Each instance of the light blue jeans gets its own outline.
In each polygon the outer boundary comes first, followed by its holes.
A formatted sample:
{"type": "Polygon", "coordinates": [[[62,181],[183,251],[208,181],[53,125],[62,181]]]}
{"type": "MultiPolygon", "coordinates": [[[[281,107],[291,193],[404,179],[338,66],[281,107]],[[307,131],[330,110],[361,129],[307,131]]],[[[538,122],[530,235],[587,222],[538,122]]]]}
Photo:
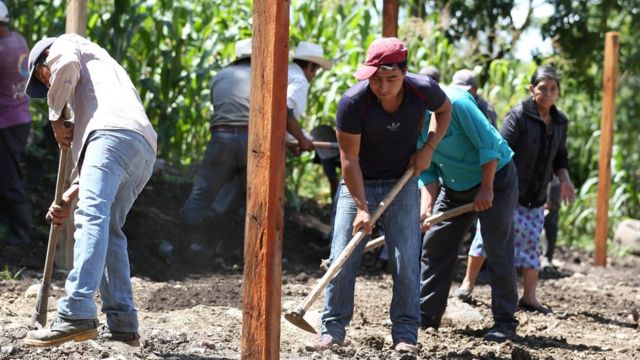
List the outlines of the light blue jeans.
{"type": "Polygon", "coordinates": [[[99,287],[102,301],[102,311],[107,315],[107,325],[112,331],[133,332],[138,330],[137,310],[134,306],[127,249],[127,239],[122,230],[126,217],[133,203],[151,176],[155,159],[154,151],[142,135],[129,130],[98,130],[91,133],[87,141],[81,170],[79,197],[75,212],[74,255],[73,268],[69,274],[65,285],[66,295],[58,301],[58,314],[66,319],[91,319],[97,317],[97,308],[93,298],[99,287]]]}
{"type": "MultiPolygon", "coordinates": [[[[419,203],[420,197],[417,184],[417,178],[412,177],[387,208],[377,223],[383,225],[391,265],[394,284],[390,313],[392,324],[392,336],[394,343],[404,340],[416,344],[420,318],[420,258],[421,244],[419,224],[419,203]]],[[[330,334],[336,341],[344,341],[346,329],[353,315],[354,297],[354,289],[357,272],[361,262],[364,247],[369,238],[365,238],[354,251],[348,259],[341,270],[328,286],[325,293],[324,310],[322,317],[322,334],[330,334]]],[[[356,206],[346,185],[341,181],[338,198],[330,260],[336,259],[352,238],[352,226],[356,213],[356,206]]],[[[374,213],[378,205],[394,186],[397,180],[365,180],[365,192],[370,212],[374,213]]]]}

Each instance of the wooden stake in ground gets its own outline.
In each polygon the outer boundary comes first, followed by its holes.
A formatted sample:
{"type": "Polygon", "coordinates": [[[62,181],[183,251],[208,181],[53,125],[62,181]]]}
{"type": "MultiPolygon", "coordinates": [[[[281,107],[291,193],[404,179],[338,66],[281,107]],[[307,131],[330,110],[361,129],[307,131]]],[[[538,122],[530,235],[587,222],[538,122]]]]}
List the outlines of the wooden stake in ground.
{"type": "Polygon", "coordinates": [[[281,265],[283,222],[283,197],[285,166],[285,139],[286,101],[289,31],[289,1],[263,0],[254,0],[251,90],[247,169],[247,206],[244,248],[243,316],[241,350],[243,359],[279,359],[281,304],[281,265]]]}
{"type": "Polygon", "coordinates": [[[383,31],[382,33],[384,37],[397,37],[398,33],[398,22],[399,4],[399,0],[384,0],[383,7],[383,31]]]}
{"type": "MultiPolygon", "coordinates": [[[[69,218],[66,222],[65,226],[59,233],[60,240],[58,246],[55,263],[60,269],[71,270],[73,266],[73,254],[74,240],[73,235],[75,230],[74,223],[73,210],[69,218]]],[[[68,0],[67,5],[66,28],[66,33],[75,33],[85,37],[87,24],[87,0],[68,0]]],[[[73,166],[67,166],[65,176],[66,180],[64,186],[65,189],[69,188],[71,180],[70,175],[73,166]]],[[[72,156],[70,150],[67,154],[67,164],[72,164],[72,156]]]]}
{"type": "Polygon", "coordinates": [[[615,106],[618,56],[619,48],[619,34],[615,32],[607,32],[605,40],[605,50],[603,88],[602,113],[601,124],[601,136],[599,160],[598,193],[596,220],[595,243],[595,264],[599,266],[606,266],[607,252],[609,196],[611,176],[610,171],[610,166],[612,154],[614,119],[615,121],[615,106]]]}

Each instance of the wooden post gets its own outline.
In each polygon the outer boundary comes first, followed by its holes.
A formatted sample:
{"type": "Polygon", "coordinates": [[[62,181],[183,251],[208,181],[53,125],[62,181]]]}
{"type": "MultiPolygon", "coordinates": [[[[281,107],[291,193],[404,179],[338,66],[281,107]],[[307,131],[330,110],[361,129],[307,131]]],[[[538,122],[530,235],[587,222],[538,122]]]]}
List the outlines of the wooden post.
{"type": "Polygon", "coordinates": [[[608,216],[610,184],[611,179],[610,166],[612,154],[616,91],[618,54],[619,50],[619,34],[615,32],[607,32],[605,38],[604,71],[601,128],[601,136],[599,162],[598,193],[596,220],[595,243],[595,264],[599,266],[606,266],[607,258],[608,216]]]}
{"type": "Polygon", "coordinates": [[[273,0],[254,0],[251,91],[247,170],[247,206],[244,251],[243,312],[242,339],[241,343],[242,359],[279,359],[281,312],[281,266],[283,223],[283,201],[285,166],[285,132],[289,29],[289,1],[273,0]]]}
{"type": "Polygon", "coordinates": [[[383,7],[383,31],[382,33],[384,37],[397,37],[398,33],[398,22],[399,4],[399,0],[384,0],[383,7]]]}
{"type": "Polygon", "coordinates": [[[87,0],[68,0],[67,3],[66,30],[65,28],[66,33],[75,33],[84,37],[86,33],[87,21],[87,0]]]}
{"type": "MultiPolygon", "coordinates": [[[[73,212],[67,221],[64,228],[60,231],[55,263],[59,269],[71,270],[73,266],[73,252],[74,240],[73,235],[75,230],[74,223],[73,212]]],[[[87,20],[87,0],[67,0],[66,33],[75,33],[83,36],[86,34],[87,20]]],[[[73,166],[67,166],[66,180],[64,188],[68,189],[71,181],[70,176],[73,166]]],[[[72,159],[71,152],[67,153],[67,163],[72,165],[72,159]]]]}

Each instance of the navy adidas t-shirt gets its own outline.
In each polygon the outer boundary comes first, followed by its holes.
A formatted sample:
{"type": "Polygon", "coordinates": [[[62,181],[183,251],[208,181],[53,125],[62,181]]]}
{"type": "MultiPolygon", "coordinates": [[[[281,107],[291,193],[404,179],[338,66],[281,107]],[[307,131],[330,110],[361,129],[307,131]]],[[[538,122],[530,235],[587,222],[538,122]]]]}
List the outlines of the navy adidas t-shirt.
{"type": "Polygon", "coordinates": [[[393,114],[385,111],[374,94],[370,89],[368,80],[358,82],[345,93],[339,103],[336,122],[337,129],[342,132],[361,135],[360,154],[360,166],[365,179],[389,179],[401,177],[406,170],[411,156],[415,152],[418,136],[421,130],[421,125],[427,110],[434,111],[440,108],[444,104],[446,96],[436,82],[426,76],[407,73],[404,82],[404,97],[401,106],[393,114]]]}

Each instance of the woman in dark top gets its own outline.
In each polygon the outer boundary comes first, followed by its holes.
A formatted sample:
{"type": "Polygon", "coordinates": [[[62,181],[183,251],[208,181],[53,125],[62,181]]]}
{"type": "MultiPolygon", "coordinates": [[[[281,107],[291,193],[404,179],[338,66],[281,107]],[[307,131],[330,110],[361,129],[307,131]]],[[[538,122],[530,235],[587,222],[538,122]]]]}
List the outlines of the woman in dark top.
{"type": "MultiPolygon", "coordinates": [[[[555,103],[559,95],[560,79],[553,68],[545,66],[538,69],[532,76],[529,88],[531,97],[515,107],[507,114],[500,132],[515,153],[514,159],[518,174],[519,200],[514,215],[515,266],[522,268],[523,278],[523,295],[519,302],[520,309],[531,311],[536,311],[545,314],[552,311],[540,303],[536,296],[536,290],[540,265],[540,238],[544,223],[544,208],[547,198],[547,186],[555,173],[560,180],[562,201],[571,202],[575,199],[575,189],[568,174],[568,158],[566,144],[568,121],[565,115],[556,108],[555,103]]],[[[476,237],[471,246],[466,276],[457,294],[461,300],[469,299],[477,276],[485,257],[481,235],[476,237]]]]}

